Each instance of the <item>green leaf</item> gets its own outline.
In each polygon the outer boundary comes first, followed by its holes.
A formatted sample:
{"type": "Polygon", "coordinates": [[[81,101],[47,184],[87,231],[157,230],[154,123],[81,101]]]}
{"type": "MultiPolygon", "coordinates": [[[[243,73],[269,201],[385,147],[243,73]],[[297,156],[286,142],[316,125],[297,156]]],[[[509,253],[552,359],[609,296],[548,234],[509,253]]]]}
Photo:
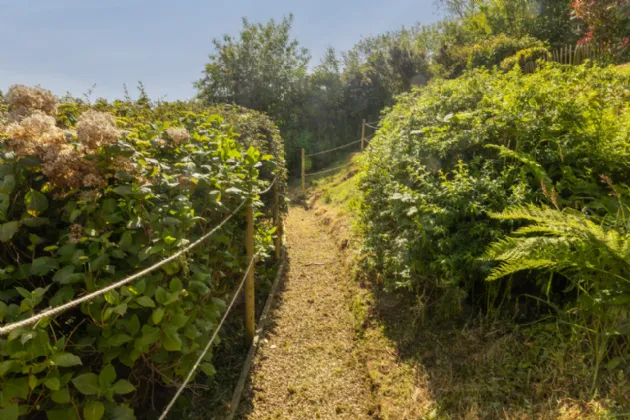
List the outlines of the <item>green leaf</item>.
{"type": "Polygon", "coordinates": [[[210,363],[205,362],[207,363],[203,363],[199,366],[202,371],[208,376],[214,376],[216,373],[215,367],[210,363]]]}
{"type": "Polygon", "coordinates": [[[100,389],[99,381],[97,375],[93,373],[86,373],[76,377],[72,379],[72,383],[73,383],[77,390],[85,395],[97,395],[100,389]]]}
{"type": "Polygon", "coordinates": [[[60,389],[57,391],[55,391],[50,394],[52,401],[57,403],[60,404],[64,404],[70,402],[71,399],[69,391],[66,386],[65,388],[60,389]]]}
{"type": "Polygon", "coordinates": [[[0,225],[0,241],[5,242],[9,241],[13,236],[14,234],[18,232],[19,228],[19,221],[11,221],[0,225]]]}
{"type": "Polygon", "coordinates": [[[117,376],[115,369],[112,364],[108,364],[103,368],[99,374],[99,382],[102,388],[108,388],[115,380],[117,376]]]}
{"type": "Polygon", "coordinates": [[[0,377],[4,376],[5,375],[9,372],[13,370],[13,371],[17,371],[20,366],[20,364],[15,360],[7,360],[0,362],[0,377]]]}
{"type": "Polygon", "coordinates": [[[133,190],[131,186],[123,185],[116,187],[113,191],[118,194],[124,196],[133,194],[133,190]]]}
{"type": "Polygon", "coordinates": [[[161,307],[159,307],[155,309],[154,310],[152,314],[152,320],[154,324],[158,325],[163,318],[165,310],[161,307]]]}
{"type": "Polygon", "coordinates": [[[163,335],[161,342],[163,347],[168,351],[181,351],[182,342],[177,332],[176,327],[169,325],[164,328],[163,335]]]}
{"type": "Polygon", "coordinates": [[[69,367],[83,364],[80,357],[70,353],[66,352],[60,352],[62,353],[57,353],[52,356],[52,361],[55,365],[63,367],[69,367]]]}
{"type": "Polygon", "coordinates": [[[122,316],[126,313],[127,309],[127,305],[126,303],[122,303],[113,308],[113,311],[119,315],[122,316]]]}
{"type": "Polygon", "coordinates": [[[61,284],[68,284],[80,282],[84,277],[84,273],[74,273],[75,269],[74,265],[67,265],[58,270],[53,277],[52,280],[61,284]]]}
{"type": "Polygon", "coordinates": [[[151,308],[155,307],[155,304],[153,300],[147,296],[140,296],[136,301],[138,304],[144,307],[151,307],[151,308]]]}
{"type": "Polygon", "coordinates": [[[24,200],[28,213],[34,216],[38,216],[42,212],[48,209],[48,201],[45,195],[38,191],[31,189],[26,195],[24,200]]]}
{"type": "Polygon", "coordinates": [[[112,414],[112,418],[118,420],[136,420],[136,418],[132,409],[127,406],[116,406],[113,411],[112,414]]]}
{"type": "Polygon", "coordinates": [[[109,345],[113,347],[117,347],[122,345],[133,340],[133,338],[127,334],[123,333],[119,333],[112,335],[107,341],[108,345],[109,345]]]}
{"type": "Polygon", "coordinates": [[[83,410],[84,418],[86,420],[100,420],[103,416],[105,412],[105,408],[102,402],[96,401],[89,401],[85,406],[83,410]]]}
{"type": "Polygon", "coordinates": [[[40,257],[32,261],[31,267],[31,274],[37,276],[42,276],[57,268],[57,262],[54,258],[50,257],[40,257]]]}
{"type": "Polygon", "coordinates": [[[19,405],[18,403],[14,403],[2,409],[0,409],[0,419],[5,420],[18,420],[19,414],[19,405]]]}
{"type": "Polygon", "coordinates": [[[5,194],[11,194],[16,184],[15,176],[10,174],[9,174],[4,176],[3,180],[0,184],[0,193],[5,194]]]}
{"type": "Polygon", "coordinates": [[[135,387],[128,381],[124,379],[120,379],[114,384],[113,389],[115,393],[115,394],[122,395],[130,393],[134,391],[135,391],[135,387]]]}
{"type": "Polygon", "coordinates": [[[169,285],[169,290],[174,293],[180,292],[183,288],[182,280],[177,277],[172,279],[169,285]]]}
{"type": "Polygon", "coordinates": [[[51,377],[44,380],[44,386],[53,391],[58,391],[60,388],[60,382],[58,378],[54,377],[51,377]]]}

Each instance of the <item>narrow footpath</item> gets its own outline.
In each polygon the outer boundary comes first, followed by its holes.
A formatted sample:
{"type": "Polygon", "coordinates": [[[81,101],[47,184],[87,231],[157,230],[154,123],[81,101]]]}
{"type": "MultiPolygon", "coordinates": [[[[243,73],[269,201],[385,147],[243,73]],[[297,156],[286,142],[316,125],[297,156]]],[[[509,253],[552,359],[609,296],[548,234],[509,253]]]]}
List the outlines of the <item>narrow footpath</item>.
{"type": "Polygon", "coordinates": [[[353,316],[350,309],[354,284],[343,265],[341,249],[325,230],[317,216],[301,207],[295,206],[290,209],[286,224],[289,265],[283,288],[276,298],[264,338],[253,363],[250,378],[243,395],[237,418],[248,419],[316,419],[343,418],[362,419],[370,417],[368,413],[369,387],[364,370],[357,356],[353,316]]]}

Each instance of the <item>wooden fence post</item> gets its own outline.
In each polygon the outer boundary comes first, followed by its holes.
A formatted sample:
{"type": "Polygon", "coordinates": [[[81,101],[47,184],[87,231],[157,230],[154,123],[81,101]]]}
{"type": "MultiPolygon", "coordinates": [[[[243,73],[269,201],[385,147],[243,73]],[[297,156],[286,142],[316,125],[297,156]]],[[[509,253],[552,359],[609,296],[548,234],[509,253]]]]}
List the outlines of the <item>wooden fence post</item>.
{"type": "Polygon", "coordinates": [[[305,193],[305,151],[303,147],[301,150],[301,181],[302,193],[305,193]]]}
{"type": "Polygon", "coordinates": [[[274,223],[276,227],[275,250],[275,256],[276,260],[280,260],[281,256],[282,236],[282,226],[281,216],[279,195],[278,180],[274,185],[274,207],[273,211],[274,223]]]}
{"type": "MultiPolygon", "coordinates": [[[[245,323],[248,339],[253,340],[255,331],[255,296],[254,273],[254,266],[252,266],[247,275],[244,286],[245,302],[245,323]]],[[[254,228],[253,207],[253,203],[249,202],[247,207],[246,214],[247,225],[246,229],[245,244],[248,264],[254,256],[254,228]]]]}
{"type": "Polygon", "coordinates": [[[365,135],[365,127],[366,121],[364,118],[362,121],[361,140],[361,151],[362,153],[364,149],[365,135]]]}

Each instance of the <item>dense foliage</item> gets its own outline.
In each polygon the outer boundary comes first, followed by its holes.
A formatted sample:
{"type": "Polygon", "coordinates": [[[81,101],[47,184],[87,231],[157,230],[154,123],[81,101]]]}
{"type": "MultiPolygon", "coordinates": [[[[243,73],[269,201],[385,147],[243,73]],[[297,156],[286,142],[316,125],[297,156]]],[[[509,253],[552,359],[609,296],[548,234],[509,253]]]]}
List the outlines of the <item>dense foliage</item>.
{"type": "MultiPolygon", "coordinates": [[[[466,303],[490,311],[498,290],[510,290],[483,281],[526,270],[511,282],[515,294],[525,293],[560,306],[587,308],[586,295],[599,304],[595,311],[609,324],[614,318],[603,303],[615,300],[627,311],[628,289],[616,277],[627,279],[628,256],[623,244],[627,235],[627,206],[621,195],[630,174],[628,138],[630,109],[628,79],[611,68],[589,67],[566,67],[550,64],[531,75],[523,75],[518,67],[510,72],[477,70],[451,81],[437,81],[402,97],[386,116],[368,154],[361,184],[364,196],[361,218],[368,266],[377,273],[387,288],[408,288],[452,311],[466,303]],[[515,206],[544,204],[555,207],[544,215],[570,207],[578,211],[576,216],[553,216],[545,227],[521,228],[520,233],[538,234],[538,238],[522,239],[521,252],[513,240],[499,243],[489,260],[484,257],[487,246],[496,241],[505,241],[505,235],[520,222],[506,224],[489,216],[515,206]],[[584,238],[579,249],[590,250],[592,257],[582,257],[573,236],[584,238]],[[515,262],[497,271],[494,260],[515,262]],[[573,257],[582,260],[572,265],[564,264],[573,257]],[[551,280],[544,272],[562,273],[551,280]],[[568,223],[572,221],[576,233],[571,233],[568,223]],[[565,228],[561,217],[569,218],[565,228]]],[[[521,210],[521,219],[542,222],[543,216],[536,218],[521,210]]],[[[520,220],[516,210],[499,218],[520,220]]],[[[584,317],[581,322],[593,328],[592,318],[584,317]]]]}
{"type": "MultiPolygon", "coordinates": [[[[257,193],[270,183],[260,178],[278,175],[284,188],[283,151],[277,129],[262,115],[236,107],[202,108],[192,103],[152,104],[146,97],[136,101],[98,102],[92,106],[78,100],[57,105],[54,96],[44,90],[13,86],[8,93],[8,120],[0,147],[0,280],[0,320],[6,325],[120,280],[169,256],[207,232],[247,199],[260,209],[256,226],[256,247],[265,261],[273,247],[271,239],[274,229],[261,218],[266,212],[257,193]]],[[[148,406],[160,409],[200,355],[225,308],[225,300],[247,265],[243,242],[245,224],[239,212],[219,232],[199,246],[143,278],[29,328],[21,328],[0,339],[0,418],[13,419],[25,414],[56,419],[132,418],[136,415],[155,417],[148,406]]],[[[204,376],[214,375],[211,352],[199,368],[204,376]]]]}
{"type": "Polygon", "coordinates": [[[595,1],[575,0],[572,4],[572,15],[583,22],[587,28],[586,34],[579,42],[594,42],[606,46],[610,52],[617,56],[628,57],[630,48],[630,1],[626,0],[603,0],[595,1]]]}

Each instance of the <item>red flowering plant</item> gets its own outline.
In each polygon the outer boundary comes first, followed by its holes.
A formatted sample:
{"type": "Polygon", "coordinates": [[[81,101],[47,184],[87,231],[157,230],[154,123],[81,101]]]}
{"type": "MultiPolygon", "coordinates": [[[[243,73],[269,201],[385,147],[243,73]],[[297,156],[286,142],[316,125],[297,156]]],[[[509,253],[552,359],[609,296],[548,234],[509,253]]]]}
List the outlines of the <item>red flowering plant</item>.
{"type": "Polygon", "coordinates": [[[586,26],[586,31],[585,35],[578,43],[585,43],[593,42],[603,46],[612,54],[617,58],[628,55],[630,43],[630,0],[575,0],[572,4],[573,9],[571,13],[574,18],[582,20],[586,26]]]}

